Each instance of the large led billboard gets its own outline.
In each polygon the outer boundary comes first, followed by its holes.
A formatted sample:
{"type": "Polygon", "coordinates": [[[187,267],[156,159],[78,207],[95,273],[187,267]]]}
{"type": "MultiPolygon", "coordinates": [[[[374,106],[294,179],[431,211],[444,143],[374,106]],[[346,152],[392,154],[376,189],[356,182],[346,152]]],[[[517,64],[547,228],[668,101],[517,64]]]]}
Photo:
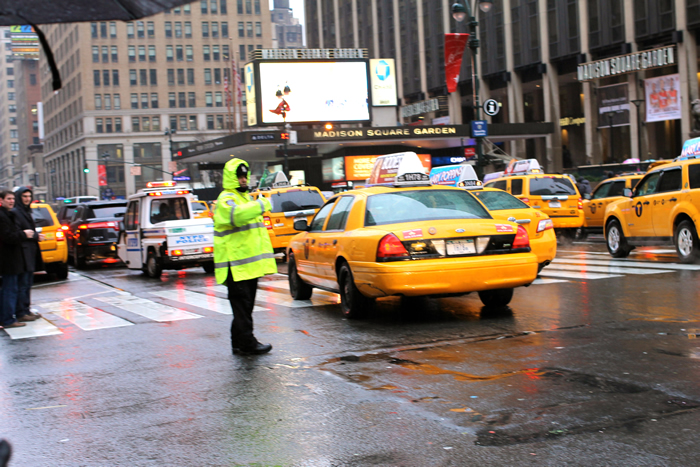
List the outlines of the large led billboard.
{"type": "Polygon", "coordinates": [[[371,120],[370,111],[368,76],[368,64],[366,60],[359,61],[329,61],[317,62],[281,61],[257,63],[257,85],[256,102],[259,113],[258,124],[267,125],[278,125],[286,121],[290,123],[345,122],[366,122],[371,120]]]}

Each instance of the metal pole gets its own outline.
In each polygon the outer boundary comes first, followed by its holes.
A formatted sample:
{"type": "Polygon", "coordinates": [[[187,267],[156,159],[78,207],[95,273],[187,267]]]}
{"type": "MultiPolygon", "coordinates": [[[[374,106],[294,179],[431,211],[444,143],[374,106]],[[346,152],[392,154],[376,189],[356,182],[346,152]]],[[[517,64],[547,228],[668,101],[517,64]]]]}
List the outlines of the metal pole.
{"type": "MultiPolygon", "coordinates": [[[[474,120],[480,120],[480,104],[479,97],[480,81],[478,73],[478,61],[477,52],[479,45],[479,40],[477,34],[477,29],[478,23],[469,4],[469,0],[464,1],[467,5],[470,18],[470,28],[469,47],[471,51],[472,75],[473,94],[474,116],[474,120]]],[[[478,179],[483,180],[483,175],[484,162],[482,144],[482,136],[475,137],[477,163],[475,169],[478,179]]]]}
{"type": "Polygon", "coordinates": [[[638,158],[641,162],[642,158],[642,142],[641,129],[640,110],[640,106],[646,99],[635,99],[630,102],[635,103],[636,109],[637,118],[638,142],[638,158]]]}
{"type": "Polygon", "coordinates": [[[614,144],[612,131],[613,133],[613,113],[608,113],[609,121],[609,137],[610,155],[608,163],[610,163],[614,162],[613,159],[614,144]]]}

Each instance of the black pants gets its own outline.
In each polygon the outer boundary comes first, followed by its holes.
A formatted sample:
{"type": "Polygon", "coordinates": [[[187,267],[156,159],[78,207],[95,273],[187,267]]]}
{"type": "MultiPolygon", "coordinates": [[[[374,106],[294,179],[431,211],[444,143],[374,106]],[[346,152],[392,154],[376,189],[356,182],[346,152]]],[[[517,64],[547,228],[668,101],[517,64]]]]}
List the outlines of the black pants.
{"type": "Polygon", "coordinates": [[[231,338],[232,348],[237,349],[250,349],[255,347],[258,343],[253,333],[253,319],[252,315],[254,306],[258,280],[257,278],[243,281],[234,281],[230,271],[226,283],[228,290],[228,299],[231,305],[233,315],[233,319],[231,327],[231,338]]]}

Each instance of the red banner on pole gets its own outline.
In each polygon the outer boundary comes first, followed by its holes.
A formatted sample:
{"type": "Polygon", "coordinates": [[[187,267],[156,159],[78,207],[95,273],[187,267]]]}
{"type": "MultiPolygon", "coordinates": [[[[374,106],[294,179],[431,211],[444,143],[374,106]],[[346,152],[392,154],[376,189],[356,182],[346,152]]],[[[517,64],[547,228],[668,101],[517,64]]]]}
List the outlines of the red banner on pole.
{"type": "Polygon", "coordinates": [[[445,35],[445,73],[448,92],[452,92],[456,91],[460,73],[464,49],[469,36],[469,34],[459,33],[449,33],[445,35]]]}
{"type": "Polygon", "coordinates": [[[99,186],[107,186],[107,175],[106,166],[104,165],[98,165],[98,182],[99,186]]]}

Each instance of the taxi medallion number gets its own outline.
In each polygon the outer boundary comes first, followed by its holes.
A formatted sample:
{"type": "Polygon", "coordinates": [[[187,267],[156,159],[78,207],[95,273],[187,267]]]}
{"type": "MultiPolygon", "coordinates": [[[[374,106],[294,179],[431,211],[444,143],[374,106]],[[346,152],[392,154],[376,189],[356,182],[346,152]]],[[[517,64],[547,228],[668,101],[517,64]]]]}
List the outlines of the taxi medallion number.
{"type": "Polygon", "coordinates": [[[446,243],[446,250],[448,255],[454,255],[475,254],[476,252],[475,244],[473,239],[463,239],[459,240],[448,240],[446,243]]]}

